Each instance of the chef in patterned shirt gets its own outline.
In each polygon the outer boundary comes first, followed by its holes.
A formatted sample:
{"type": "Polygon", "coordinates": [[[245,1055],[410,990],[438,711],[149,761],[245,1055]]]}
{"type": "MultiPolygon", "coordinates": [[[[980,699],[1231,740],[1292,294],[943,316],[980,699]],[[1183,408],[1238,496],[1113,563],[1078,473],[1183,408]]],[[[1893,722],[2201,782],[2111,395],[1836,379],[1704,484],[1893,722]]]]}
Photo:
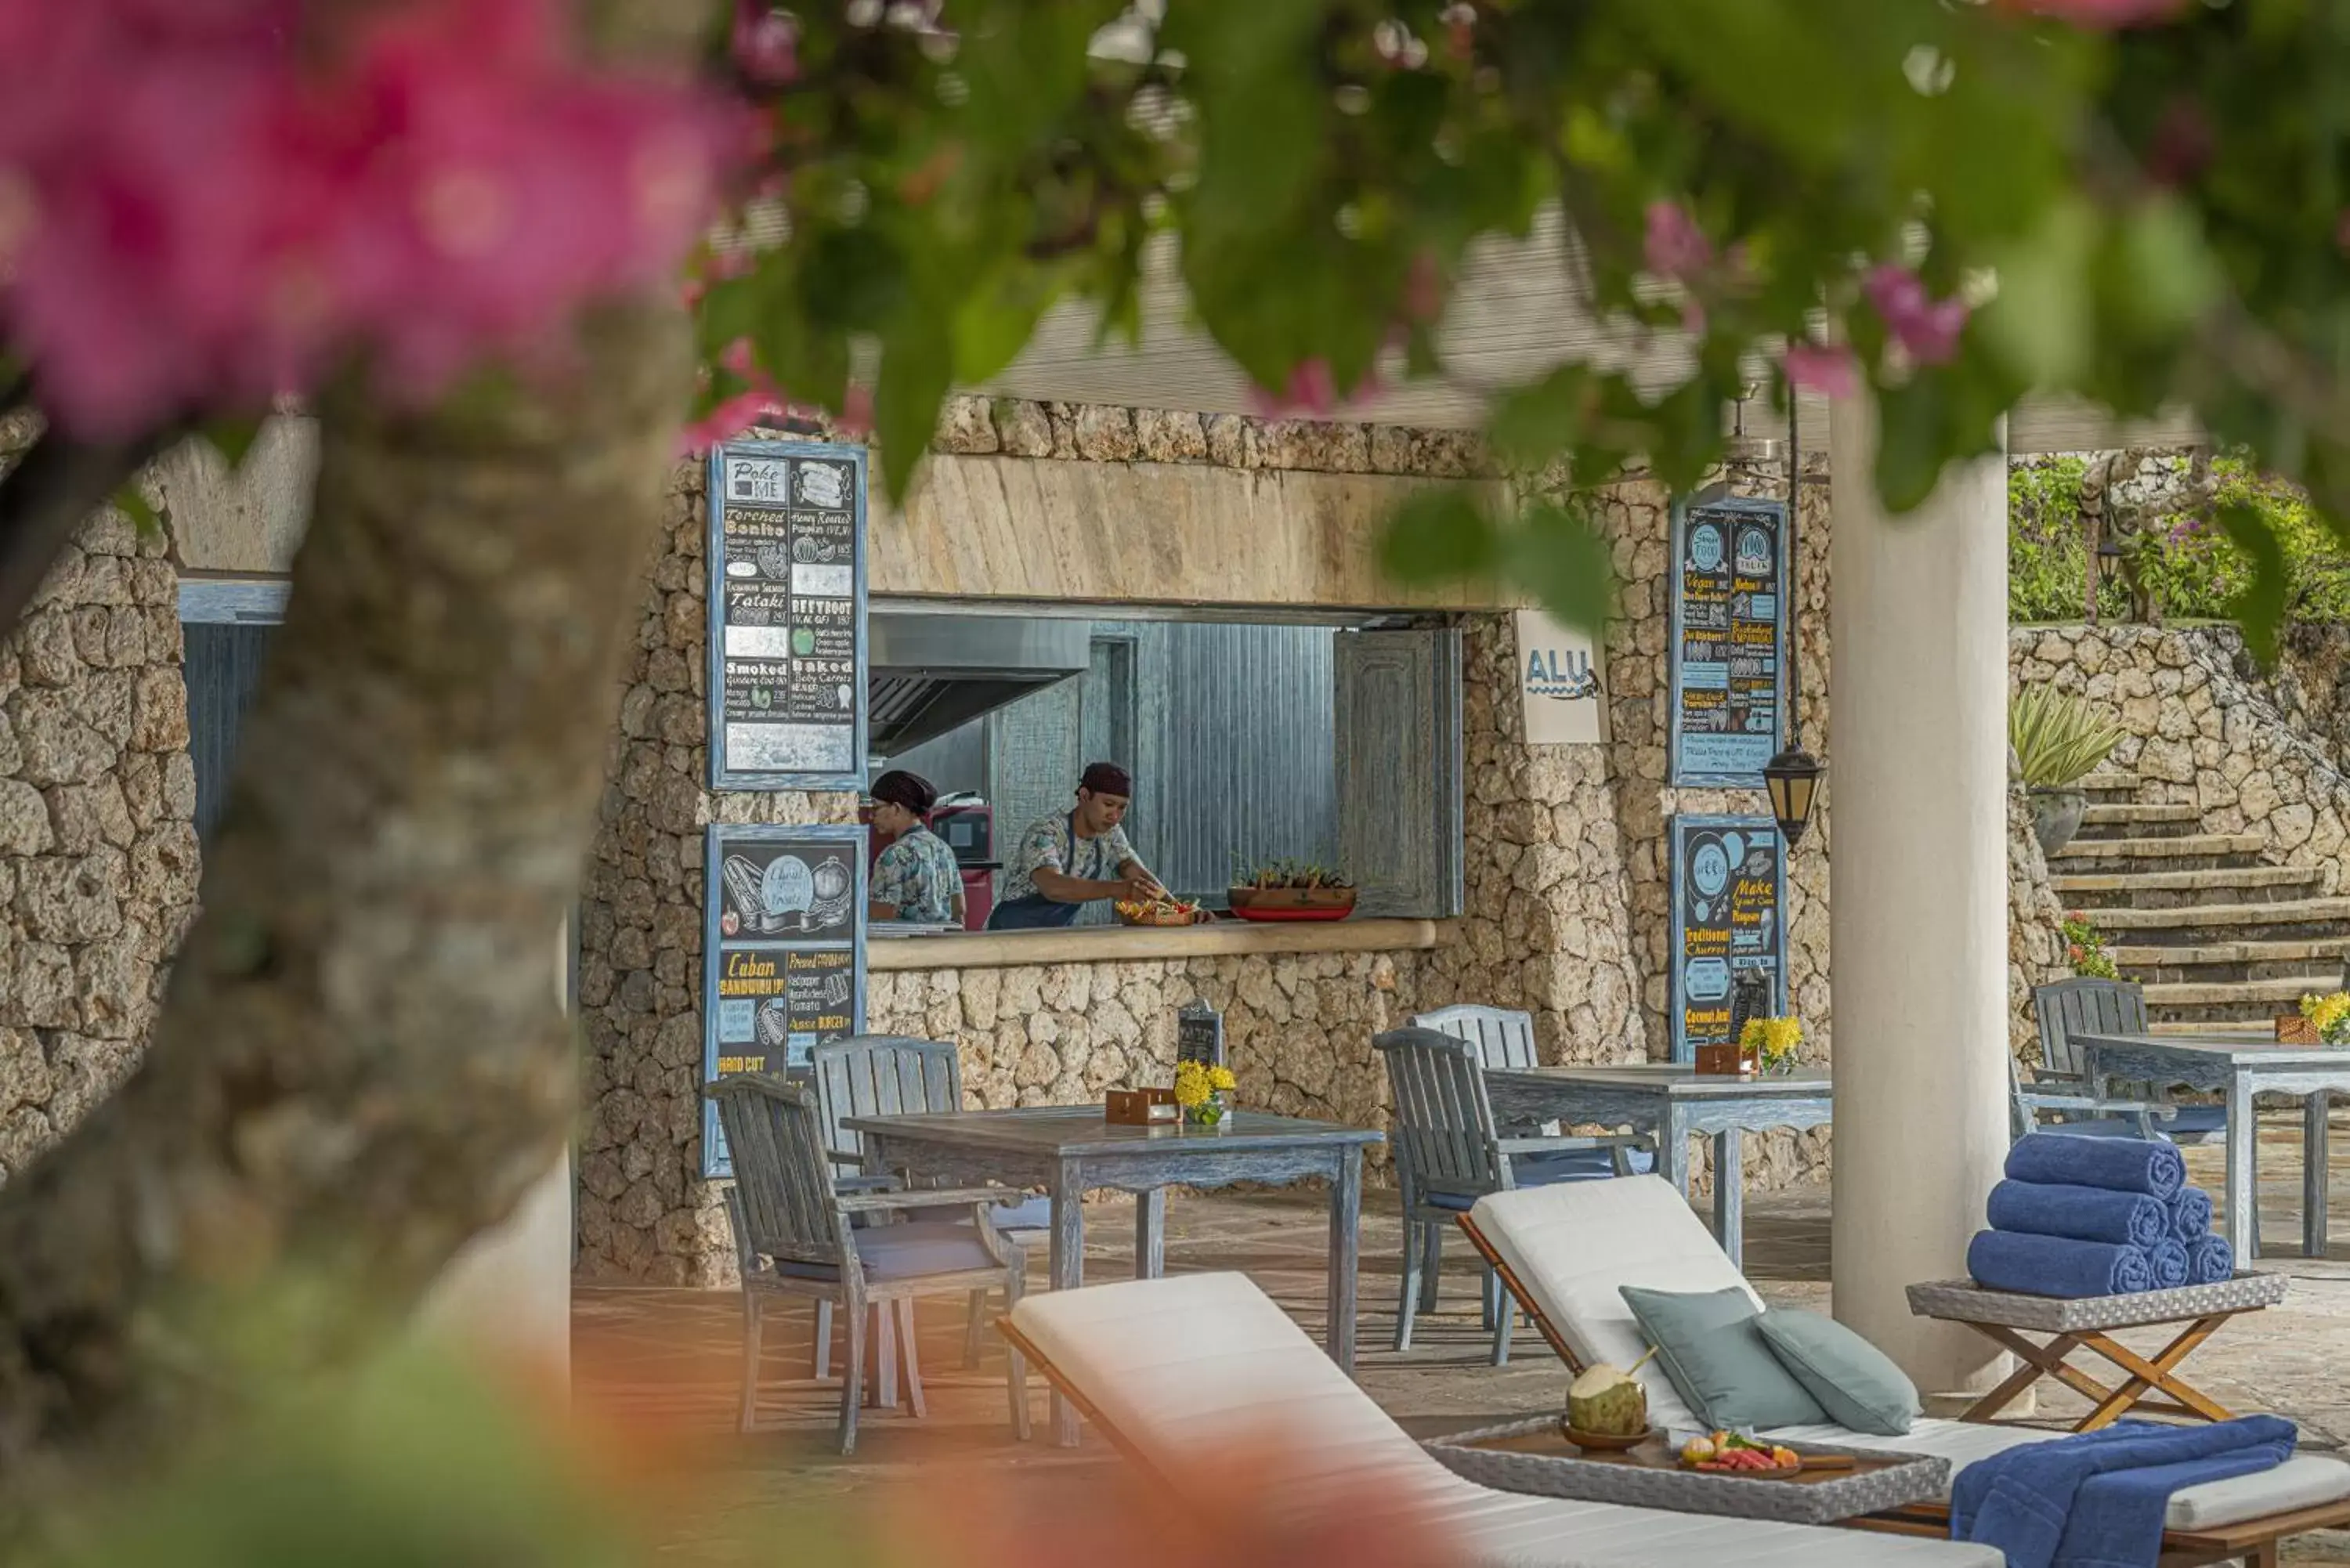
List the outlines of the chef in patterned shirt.
{"type": "Polygon", "coordinates": [[[1024,833],[1004,872],[1000,898],[988,923],[993,930],[1066,927],[1073,923],[1082,905],[1099,900],[1141,901],[1167,896],[1164,888],[1136,855],[1119,826],[1131,800],[1132,784],[1126,771],[1110,763],[1096,762],[1084,769],[1072,812],[1041,818],[1024,833]]]}
{"type": "Polygon", "coordinates": [[[869,919],[962,925],[966,912],[961,869],[951,848],[923,821],[937,799],[936,790],[923,777],[895,769],[877,778],[869,792],[873,804],[871,821],[875,829],[891,839],[875,864],[869,893],[869,919]]]}

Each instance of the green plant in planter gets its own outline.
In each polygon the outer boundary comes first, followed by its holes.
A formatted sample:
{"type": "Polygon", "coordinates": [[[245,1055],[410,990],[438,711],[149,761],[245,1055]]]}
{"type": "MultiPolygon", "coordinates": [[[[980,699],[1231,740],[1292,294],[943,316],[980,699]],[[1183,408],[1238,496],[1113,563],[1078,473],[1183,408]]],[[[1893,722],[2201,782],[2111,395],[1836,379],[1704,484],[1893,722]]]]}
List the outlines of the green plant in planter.
{"type": "Polygon", "coordinates": [[[2103,763],[2124,736],[2119,727],[2099,718],[2087,702],[2043,684],[2025,688],[2010,704],[2009,734],[2026,785],[2038,789],[2064,788],[2077,784],[2103,763]]]}

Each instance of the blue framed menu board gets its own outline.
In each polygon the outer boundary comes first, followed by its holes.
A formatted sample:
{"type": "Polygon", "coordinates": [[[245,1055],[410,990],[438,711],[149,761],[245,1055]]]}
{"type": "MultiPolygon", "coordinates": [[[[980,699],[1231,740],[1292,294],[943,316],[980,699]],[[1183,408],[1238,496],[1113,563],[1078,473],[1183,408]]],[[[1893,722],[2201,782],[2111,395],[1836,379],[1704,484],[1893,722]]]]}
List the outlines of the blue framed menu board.
{"type": "Polygon", "coordinates": [[[1789,516],[1784,501],[1732,497],[1673,506],[1671,528],[1669,665],[1669,782],[1678,785],[1762,789],[1763,766],[1781,749],[1787,696],[1784,654],[1789,629],[1789,516]]]}
{"type": "Polygon", "coordinates": [[[826,443],[746,441],[723,444],[710,457],[707,516],[709,775],[713,791],[863,791],[867,774],[866,500],[867,456],[863,447],[826,443]]]}
{"type": "MultiPolygon", "coordinates": [[[[736,1073],[804,1074],[817,1044],[863,1031],[867,922],[867,831],[863,826],[712,825],[707,830],[704,898],[703,1081],[736,1073]]],[[[714,1179],[731,1175],[731,1163],[714,1104],[702,1102],[702,1175],[714,1179]]]]}
{"type": "Polygon", "coordinates": [[[1672,1060],[1691,1063],[1698,1044],[1728,1044],[1735,981],[1751,973],[1767,980],[1773,1016],[1787,1012],[1785,908],[1785,846],[1773,817],[1682,815],[1669,821],[1669,875],[1671,898],[1670,1009],[1672,1060]]]}

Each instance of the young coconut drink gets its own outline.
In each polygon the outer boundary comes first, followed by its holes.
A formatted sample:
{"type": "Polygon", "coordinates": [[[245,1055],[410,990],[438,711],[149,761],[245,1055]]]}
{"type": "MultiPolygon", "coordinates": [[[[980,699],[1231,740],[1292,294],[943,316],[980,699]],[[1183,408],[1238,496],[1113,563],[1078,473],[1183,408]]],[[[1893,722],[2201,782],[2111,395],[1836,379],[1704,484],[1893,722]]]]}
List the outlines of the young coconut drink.
{"type": "Polygon", "coordinates": [[[1585,1438],[1602,1439],[1610,1446],[1628,1446],[1648,1435],[1650,1427],[1645,1389],[1634,1375],[1658,1352],[1653,1347],[1628,1369],[1619,1369],[1608,1364],[1594,1364],[1570,1384],[1565,1424],[1566,1437],[1580,1444],[1585,1438]]]}

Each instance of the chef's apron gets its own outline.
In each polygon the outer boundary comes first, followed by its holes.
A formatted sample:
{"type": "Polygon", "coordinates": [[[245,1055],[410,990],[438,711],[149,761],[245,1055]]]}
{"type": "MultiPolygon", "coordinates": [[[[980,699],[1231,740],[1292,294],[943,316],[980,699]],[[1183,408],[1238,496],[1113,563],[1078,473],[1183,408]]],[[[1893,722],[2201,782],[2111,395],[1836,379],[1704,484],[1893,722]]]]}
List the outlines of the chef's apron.
{"type": "MultiPolygon", "coordinates": [[[[1037,891],[995,906],[986,928],[993,930],[1055,929],[1073,925],[1083,905],[1054,900],[1037,891]]],[[[1070,832],[1070,860],[1075,861],[1078,841],[1073,811],[1067,819],[1070,832]]]]}

